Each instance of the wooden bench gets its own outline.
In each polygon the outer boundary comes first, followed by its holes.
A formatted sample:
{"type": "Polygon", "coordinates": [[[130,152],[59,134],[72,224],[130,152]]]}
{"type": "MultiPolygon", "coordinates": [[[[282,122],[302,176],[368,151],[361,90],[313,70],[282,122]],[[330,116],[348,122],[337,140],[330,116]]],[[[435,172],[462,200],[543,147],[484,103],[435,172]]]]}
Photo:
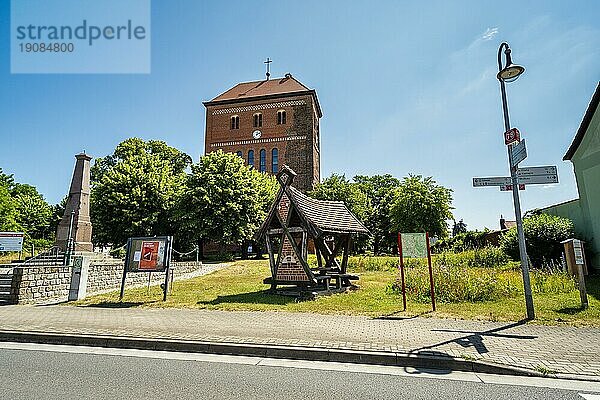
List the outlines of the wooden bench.
{"type": "Polygon", "coordinates": [[[326,290],[330,290],[330,282],[332,278],[332,275],[316,275],[315,278],[318,284],[319,283],[324,283],[325,285],[326,290]]]}

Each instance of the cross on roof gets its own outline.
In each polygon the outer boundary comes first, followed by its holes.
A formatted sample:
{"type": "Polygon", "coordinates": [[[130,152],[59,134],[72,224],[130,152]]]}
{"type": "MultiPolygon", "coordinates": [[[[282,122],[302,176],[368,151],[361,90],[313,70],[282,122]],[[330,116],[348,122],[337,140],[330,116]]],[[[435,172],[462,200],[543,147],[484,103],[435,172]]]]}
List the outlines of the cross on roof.
{"type": "Polygon", "coordinates": [[[266,79],[269,80],[270,76],[270,64],[272,61],[268,56],[265,62],[264,62],[266,65],[266,79]]]}

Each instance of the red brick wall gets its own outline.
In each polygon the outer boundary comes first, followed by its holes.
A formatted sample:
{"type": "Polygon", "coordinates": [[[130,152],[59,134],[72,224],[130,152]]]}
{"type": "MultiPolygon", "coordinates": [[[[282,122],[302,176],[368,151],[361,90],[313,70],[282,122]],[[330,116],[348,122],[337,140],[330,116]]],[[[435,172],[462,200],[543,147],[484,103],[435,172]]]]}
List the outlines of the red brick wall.
{"type": "Polygon", "coordinates": [[[266,149],[266,168],[268,173],[272,173],[272,149],[277,147],[279,156],[279,170],[285,164],[289,166],[298,174],[294,182],[294,186],[304,191],[312,190],[314,186],[320,180],[320,167],[319,146],[316,139],[316,134],[319,120],[313,98],[310,94],[291,97],[283,97],[279,99],[261,100],[242,100],[238,102],[222,105],[208,105],[206,112],[205,147],[205,154],[220,149],[226,152],[233,152],[242,151],[244,160],[248,163],[248,150],[254,150],[254,167],[259,170],[260,156],[260,149],[266,149]],[[263,122],[262,127],[257,128],[253,127],[253,115],[258,112],[262,113],[263,122]],[[286,124],[277,125],[277,110],[286,110],[286,124]],[[230,120],[233,115],[238,115],[240,119],[239,128],[234,130],[230,129],[230,120]],[[252,134],[258,128],[262,133],[260,139],[253,139],[252,134]]]}

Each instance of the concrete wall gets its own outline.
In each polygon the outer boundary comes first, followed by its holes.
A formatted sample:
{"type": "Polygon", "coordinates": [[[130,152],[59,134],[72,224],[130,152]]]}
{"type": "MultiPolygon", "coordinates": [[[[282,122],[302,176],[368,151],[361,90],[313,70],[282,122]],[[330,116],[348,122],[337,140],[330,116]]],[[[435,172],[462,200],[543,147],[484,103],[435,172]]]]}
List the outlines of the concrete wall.
{"type": "Polygon", "coordinates": [[[592,261],[593,267],[598,270],[600,267],[600,111],[596,110],[582,141],[571,160],[573,162],[579,195],[579,200],[582,217],[582,222],[576,225],[576,229],[582,231],[586,240],[588,241],[587,246],[591,246],[596,253],[592,261]]]}
{"type": "MultiPolygon", "coordinates": [[[[11,301],[20,304],[39,304],[61,302],[68,300],[73,271],[73,267],[57,266],[22,266],[14,268],[11,296],[11,301]]],[[[87,283],[87,296],[119,290],[121,283],[124,264],[122,260],[92,260],[88,268],[87,283]]],[[[198,272],[203,266],[194,262],[174,262],[171,266],[176,279],[184,275],[198,272]]],[[[148,273],[128,273],[125,287],[145,286],[148,281],[148,273]]],[[[152,274],[151,283],[155,285],[164,282],[165,274],[156,272],[152,274]]]]}

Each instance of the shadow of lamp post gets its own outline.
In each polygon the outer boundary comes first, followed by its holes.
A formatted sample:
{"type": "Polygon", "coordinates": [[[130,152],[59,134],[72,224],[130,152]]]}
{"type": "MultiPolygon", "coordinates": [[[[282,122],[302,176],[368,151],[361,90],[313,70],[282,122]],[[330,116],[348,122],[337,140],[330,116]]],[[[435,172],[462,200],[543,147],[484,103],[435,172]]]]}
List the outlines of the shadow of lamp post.
{"type": "MultiPolygon", "coordinates": [[[[523,279],[527,318],[531,320],[535,318],[533,299],[532,294],[529,273],[528,259],[526,249],[519,195],[519,188],[517,176],[517,165],[513,165],[512,159],[513,147],[510,143],[508,146],[508,155],[514,205],[518,236],[519,250],[523,279]]],[[[505,131],[509,131],[511,128],[510,124],[505,84],[507,82],[513,82],[525,71],[524,67],[512,63],[511,55],[511,51],[507,43],[503,41],[498,50],[498,66],[499,70],[497,77],[500,83],[501,91],[505,131]],[[503,51],[505,56],[505,64],[502,63],[502,55],[503,51]]]]}

